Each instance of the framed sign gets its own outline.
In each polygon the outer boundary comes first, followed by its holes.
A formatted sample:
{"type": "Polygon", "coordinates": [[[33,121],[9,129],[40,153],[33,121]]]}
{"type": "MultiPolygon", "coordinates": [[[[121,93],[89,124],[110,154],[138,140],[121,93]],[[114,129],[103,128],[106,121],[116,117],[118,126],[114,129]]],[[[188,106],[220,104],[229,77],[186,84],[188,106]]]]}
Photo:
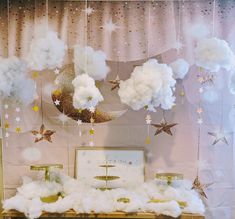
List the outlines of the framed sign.
{"type": "Polygon", "coordinates": [[[76,149],[76,163],[75,174],[76,178],[95,188],[106,189],[114,188],[133,187],[140,184],[144,182],[145,178],[145,153],[144,148],[120,147],[81,147],[76,149]]]}

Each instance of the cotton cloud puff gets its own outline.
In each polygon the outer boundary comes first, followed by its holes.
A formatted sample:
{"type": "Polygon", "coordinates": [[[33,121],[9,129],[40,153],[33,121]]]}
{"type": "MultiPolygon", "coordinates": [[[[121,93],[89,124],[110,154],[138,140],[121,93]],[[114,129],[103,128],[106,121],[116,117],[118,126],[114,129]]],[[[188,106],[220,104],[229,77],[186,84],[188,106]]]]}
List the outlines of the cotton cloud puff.
{"type": "Polygon", "coordinates": [[[85,73],[87,74],[95,80],[101,80],[105,79],[107,75],[110,70],[108,66],[106,64],[106,56],[104,52],[100,50],[96,51],[91,47],[83,47],[79,45],[76,45],[74,49],[74,57],[75,71],[77,75],[80,74],[85,73]]]}
{"type": "Polygon", "coordinates": [[[77,77],[72,81],[73,86],[74,86],[73,105],[75,108],[80,109],[88,109],[92,107],[96,107],[96,106],[99,102],[103,101],[103,97],[100,92],[98,88],[95,86],[95,82],[93,78],[92,78],[86,74],[82,74],[82,75],[75,76],[77,77]]]}
{"type": "Polygon", "coordinates": [[[177,60],[171,63],[170,66],[172,68],[174,77],[176,79],[183,79],[185,77],[189,70],[189,63],[187,62],[183,59],[177,59],[177,60]]]}
{"type": "Polygon", "coordinates": [[[183,180],[170,186],[153,181],[147,182],[135,188],[120,188],[111,190],[103,191],[90,187],[85,183],[80,180],[78,181],[70,177],[58,172],[51,172],[60,183],[57,183],[53,181],[48,182],[40,181],[32,181],[28,179],[21,187],[17,189],[17,194],[11,198],[3,201],[3,206],[4,210],[9,210],[14,209],[24,213],[28,218],[32,219],[37,218],[41,215],[43,211],[54,213],[62,213],[72,209],[78,213],[105,213],[117,211],[128,212],[152,212],[158,215],[168,215],[174,217],[178,217],[182,212],[196,214],[203,214],[205,211],[204,205],[196,192],[191,189],[192,183],[188,183],[183,180]],[[40,200],[40,197],[52,195],[59,193],[63,193],[65,198],[59,198],[55,203],[45,203],[40,200]],[[165,201],[158,203],[148,203],[152,199],[160,199],[165,201]],[[129,203],[124,203],[117,200],[124,197],[129,199],[129,203]],[[186,202],[187,206],[181,209],[178,201],[186,202]]]}
{"type": "Polygon", "coordinates": [[[0,94],[2,98],[8,98],[16,102],[23,103],[21,104],[27,105],[33,102],[36,92],[36,85],[34,81],[28,78],[27,77],[27,70],[26,63],[20,60],[16,57],[10,57],[12,58],[2,59],[0,61],[0,94]]]}
{"type": "Polygon", "coordinates": [[[137,66],[132,73],[130,78],[125,81],[121,81],[120,86],[118,93],[122,102],[130,106],[134,110],[138,110],[142,108],[147,106],[149,111],[155,111],[156,107],[160,106],[164,109],[170,109],[174,105],[175,97],[173,93],[175,86],[176,81],[173,77],[172,69],[168,65],[164,64],[159,64],[156,59],[150,59],[145,63],[141,66],[137,66]]]}
{"type": "Polygon", "coordinates": [[[213,72],[217,72],[222,68],[226,69],[228,72],[234,65],[235,57],[227,42],[223,40],[216,38],[206,38],[208,39],[203,39],[199,41],[195,49],[195,59],[196,65],[205,69],[213,72]]]}
{"type": "Polygon", "coordinates": [[[30,69],[35,70],[42,71],[40,70],[59,68],[62,66],[67,47],[65,43],[61,40],[58,37],[56,32],[49,31],[42,37],[36,37],[36,38],[32,40],[27,60],[30,69]]]}
{"type": "Polygon", "coordinates": [[[185,28],[185,32],[186,30],[188,34],[195,39],[201,39],[207,37],[209,34],[210,33],[207,25],[202,21],[198,21],[193,24],[190,22],[188,26],[188,28],[185,28]]]}

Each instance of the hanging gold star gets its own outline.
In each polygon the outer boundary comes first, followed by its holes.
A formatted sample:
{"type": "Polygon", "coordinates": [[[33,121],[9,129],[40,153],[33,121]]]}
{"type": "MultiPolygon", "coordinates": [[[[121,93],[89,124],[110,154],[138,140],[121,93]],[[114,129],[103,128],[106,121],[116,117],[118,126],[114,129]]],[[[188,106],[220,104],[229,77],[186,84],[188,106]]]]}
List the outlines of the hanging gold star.
{"type": "Polygon", "coordinates": [[[109,84],[110,82],[113,86],[111,89],[111,91],[115,90],[116,88],[120,88],[120,80],[118,74],[115,80],[109,80],[109,84]]]}
{"type": "Polygon", "coordinates": [[[4,128],[7,129],[8,129],[10,125],[8,125],[10,124],[6,122],[4,125],[4,128]]]}
{"type": "Polygon", "coordinates": [[[42,140],[45,140],[52,143],[51,136],[52,135],[56,132],[51,130],[46,130],[44,124],[42,124],[39,131],[33,130],[30,132],[36,137],[34,142],[36,142],[34,143],[38,142],[42,140]]]}
{"type": "Polygon", "coordinates": [[[20,127],[16,127],[16,129],[15,129],[17,133],[20,133],[22,131],[20,127]]]}
{"type": "Polygon", "coordinates": [[[38,72],[33,72],[32,76],[34,79],[38,78],[39,74],[38,72]]]}
{"type": "Polygon", "coordinates": [[[56,89],[58,90],[54,90],[53,93],[55,96],[60,96],[62,93],[60,89],[56,89]]]}
{"type": "Polygon", "coordinates": [[[161,122],[162,123],[156,124],[150,124],[158,129],[156,130],[155,135],[157,135],[163,132],[167,133],[167,134],[172,136],[173,135],[171,131],[171,128],[177,125],[177,123],[170,123],[168,124],[165,120],[164,118],[161,122]]]}
{"type": "Polygon", "coordinates": [[[196,190],[201,196],[206,198],[207,200],[207,196],[205,192],[204,193],[204,189],[205,189],[212,185],[213,183],[206,184],[202,184],[200,181],[198,176],[197,176],[194,181],[193,184],[192,189],[196,190]]]}
{"type": "Polygon", "coordinates": [[[213,143],[211,144],[214,145],[221,141],[222,142],[223,142],[228,145],[228,142],[224,134],[225,133],[219,132],[208,132],[208,134],[214,137],[215,137],[215,139],[213,143]]]}
{"type": "Polygon", "coordinates": [[[36,105],[35,104],[32,108],[34,112],[38,112],[39,111],[39,107],[36,105]]]}

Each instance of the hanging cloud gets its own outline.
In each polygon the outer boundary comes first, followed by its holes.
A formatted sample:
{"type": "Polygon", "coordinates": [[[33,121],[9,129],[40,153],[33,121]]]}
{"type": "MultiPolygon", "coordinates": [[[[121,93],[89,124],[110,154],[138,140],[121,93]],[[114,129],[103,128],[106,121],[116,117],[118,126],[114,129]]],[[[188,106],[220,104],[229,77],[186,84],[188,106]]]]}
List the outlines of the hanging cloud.
{"type": "Polygon", "coordinates": [[[74,57],[75,71],[77,75],[84,73],[88,74],[91,77],[95,80],[101,80],[105,79],[107,75],[110,70],[108,66],[106,64],[106,56],[104,52],[100,50],[96,51],[91,47],[83,47],[79,45],[76,45],[74,49],[74,57]]]}
{"type": "Polygon", "coordinates": [[[170,66],[172,68],[174,77],[176,79],[183,79],[185,77],[189,70],[189,63],[183,59],[177,59],[177,60],[171,63],[170,66]]]}
{"type": "Polygon", "coordinates": [[[186,31],[188,31],[188,34],[193,38],[198,40],[204,38],[206,38],[209,34],[210,33],[209,30],[208,26],[204,23],[206,22],[198,21],[193,24],[191,23],[190,22],[188,28],[186,28],[186,31]]]}
{"type": "Polygon", "coordinates": [[[173,77],[172,69],[165,64],[159,64],[156,59],[150,59],[141,66],[137,66],[132,73],[130,78],[125,81],[121,81],[120,86],[118,93],[122,102],[130,106],[134,110],[138,110],[142,108],[147,106],[149,111],[155,111],[156,107],[160,106],[164,109],[170,109],[174,105],[175,97],[173,93],[175,86],[176,81],[173,77]]]}
{"type": "Polygon", "coordinates": [[[16,102],[23,103],[21,104],[27,105],[33,102],[34,98],[36,94],[36,85],[34,81],[28,78],[27,77],[27,70],[26,63],[20,60],[16,57],[10,57],[12,58],[5,59],[1,59],[0,62],[0,94],[2,98],[8,98],[16,102]]]}
{"type": "Polygon", "coordinates": [[[30,69],[35,70],[41,71],[41,70],[58,68],[62,67],[63,62],[67,47],[65,43],[61,40],[58,37],[56,32],[49,31],[42,37],[37,37],[31,41],[30,49],[27,60],[30,69]]]}
{"type": "Polygon", "coordinates": [[[77,75],[76,77],[72,82],[73,86],[74,86],[73,105],[75,108],[80,109],[88,109],[91,107],[96,107],[96,106],[99,102],[103,101],[103,97],[100,92],[98,88],[95,86],[95,82],[93,78],[89,77],[87,74],[77,75]]]}
{"type": "Polygon", "coordinates": [[[222,68],[226,69],[228,72],[234,66],[235,58],[235,57],[227,42],[223,40],[216,38],[206,38],[208,39],[203,39],[199,41],[195,49],[195,59],[196,65],[205,69],[213,72],[217,72],[222,68]]]}

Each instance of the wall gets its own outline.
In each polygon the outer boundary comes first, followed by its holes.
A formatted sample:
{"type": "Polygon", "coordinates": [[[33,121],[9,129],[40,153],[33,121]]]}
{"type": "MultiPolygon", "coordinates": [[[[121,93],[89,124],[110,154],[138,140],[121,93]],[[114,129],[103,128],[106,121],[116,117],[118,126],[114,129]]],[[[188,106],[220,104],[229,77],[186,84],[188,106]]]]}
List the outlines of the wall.
{"type": "MultiPolygon", "coordinates": [[[[150,128],[151,140],[151,145],[145,145],[145,137],[147,133],[147,128],[145,122],[146,110],[135,112],[129,109],[124,115],[114,121],[95,125],[95,133],[94,140],[95,146],[145,146],[148,155],[147,172],[147,179],[153,179],[156,171],[182,172],[186,178],[194,180],[198,163],[197,158],[198,144],[200,148],[199,176],[203,183],[214,183],[206,192],[208,196],[208,218],[234,218],[234,192],[233,133],[233,114],[234,97],[228,92],[227,83],[229,74],[221,72],[222,77],[218,76],[216,80],[223,87],[215,85],[219,99],[215,103],[201,102],[204,110],[200,142],[198,142],[199,127],[197,123],[197,117],[196,110],[199,102],[197,77],[198,69],[193,65],[189,74],[182,83],[178,82],[176,92],[176,106],[165,114],[167,121],[179,123],[173,130],[173,137],[163,134],[154,137],[154,128],[150,128]],[[219,143],[212,147],[213,138],[206,133],[219,129],[222,123],[229,145],[219,143]],[[185,88],[185,97],[180,97],[181,88],[185,88]]],[[[110,110],[128,109],[120,103],[116,91],[111,92],[107,80],[116,78],[117,72],[121,79],[128,79],[135,65],[143,63],[147,58],[160,54],[163,62],[169,63],[178,57],[184,57],[192,64],[194,63],[192,50],[196,40],[192,40],[188,31],[190,25],[198,20],[209,22],[210,34],[214,25],[214,35],[226,39],[231,43],[232,25],[231,16],[234,12],[233,1],[216,1],[216,10],[213,23],[212,19],[213,15],[212,1],[195,1],[182,3],[157,1],[152,3],[159,12],[154,12],[153,6],[148,2],[139,1],[139,5],[128,2],[130,7],[135,7],[135,12],[140,16],[130,16],[134,9],[129,11],[123,7],[124,2],[120,3],[126,18],[133,19],[129,24],[124,18],[123,22],[112,16],[115,22],[122,26],[122,32],[117,32],[125,38],[117,37],[113,32],[112,38],[107,39],[105,34],[100,30],[95,18],[91,22],[90,28],[94,35],[90,36],[88,42],[96,48],[103,48],[107,53],[111,72],[105,82],[100,86],[105,98],[105,102],[103,106],[110,110]],[[179,36],[184,45],[183,49],[177,52],[174,47],[177,42],[179,36]],[[136,19],[143,15],[143,23],[140,23],[135,34],[134,33],[136,19]],[[130,43],[130,47],[122,47],[124,38],[130,43]],[[158,31],[159,41],[154,40],[158,31]],[[147,18],[150,14],[151,21],[150,26],[147,18]],[[127,35],[130,30],[133,35],[127,35]],[[117,49],[113,52],[114,44],[117,49]],[[117,53],[118,49],[122,52],[117,53]]],[[[15,193],[15,188],[21,184],[21,176],[26,175],[36,177],[37,173],[29,170],[29,165],[41,163],[62,163],[67,174],[73,176],[74,172],[75,154],[75,148],[82,145],[88,145],[90,139],[89,130],[89,125],[82,125],[83,136],[79,137],[79,128],[75,121],[71,120],[63,126],[56,117],[60,114],[53,104],[49,95],[43,91],[43,99],[44,123],[47,128],[57,131],[52,137],[53,143],[42,141],[35,144],[31,130],[38,130],[41,124],[41,113],[32,111],[32,106],[22,108],[18,114],[15,110],[15,106],[11,106],[6,110],[3,106],[2,117],[7,112],[9,116],[10,129],[9,127],[10,138],[4,138],[3,156],[4,174],[4,188],[5,198],[9,197],[15,193]],[[22,152],[25,148],[34,146],[42,152],[42,159],[36,162],[30,162],[22,159],[22,152]],[[21,117],[20,125],[23,133],[16,133],[15,129],[18,125],[15,120],[16,115],[21,117]]],[[[8,30],[1,31],[2,42],[1,50],[3,56],[11,55],[26,56],[29,43],[33,33],[30,28],[34,27],[34,32],[38,31],[39,24],[46,24],[40,18],[45,19],[45,1],[36,1],[36,7],[30,3],[23,2],[30,8],[26,10],[26,16],[20,17],[19,5],[10,0],[10,20],[3,19],[8,30]],[[22,19],[25,23],[20,28],[19,23],[22,19]],[[17,32],[17,27],[24,30],[17,32]],[[14,38],[17,33],[17,40],[14,38]]],[[[78,42],[85,43],[83,32],[74,34],[74,30],[85,27],[82,18],[72,21],[77,6],[81,12],[83,5],[75,2],[76,6],[69,3],[65,6],[60,3],[56,9],[52,2],[49,8],[49,24],[51,29],[57,30],[62,38],[69,43],[69,52],[66,59],[66,63],[70,63],[72,59],[72,45],[78,42]],[[55,11],[59,11],[57,17],[55,11]]],[[[106,21],[119,6],[116,2],[115,7],[111,4],[91,2],[92,6],[98,11],[97,17],[102,16],[100,22],[106,21]],[[102,7],[109,12],[103,14],[102,7]]],[[[55,77],[53,72],[45,71],[36,79],[39,96],[41,83],[44,88],[49,83],[53,84],[55,77]]],[[[162,118],[162,112],[159,108],[156,113],[151,113],[153,123],[160,122],[162,118]]],[[[1,9],[3,17],[7,16],[3,0],[1,9]]],[[[40,97],[36,102],[40,106],[40,97]]],[[[6,130],[2,130],[4,135],[6,130]]]]}

